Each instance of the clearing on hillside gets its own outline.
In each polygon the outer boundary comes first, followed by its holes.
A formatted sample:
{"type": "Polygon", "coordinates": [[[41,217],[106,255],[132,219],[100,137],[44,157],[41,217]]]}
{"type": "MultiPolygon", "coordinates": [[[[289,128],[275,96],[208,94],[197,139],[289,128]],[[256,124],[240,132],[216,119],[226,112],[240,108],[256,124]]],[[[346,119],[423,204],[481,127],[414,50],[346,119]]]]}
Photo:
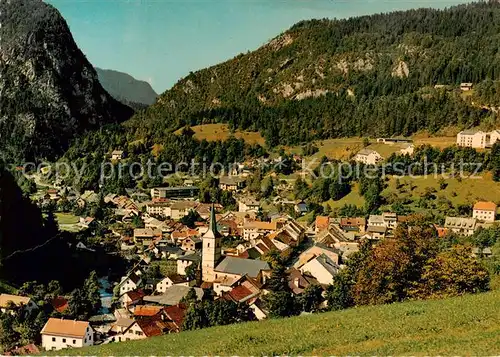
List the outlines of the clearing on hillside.
{"type": "MultiPolygon", "coordinates": [[[[191,128],[195,134],[194,133],[194,138],[198,140],[217,141],[223,141],[228,139],[231,135],[231,133],[228,124],[204,124],[202,125],[192,126],[191,128]]],[[[265,141],[259,132],[253,132],[241,131],[237,130],[234,134],[234,137],[243,139],[246,143],[251,144],[257,144],[264,145],[265,141]]],[[[174,133],[179,134],[182,130],[181,128],[174,133]]]]}

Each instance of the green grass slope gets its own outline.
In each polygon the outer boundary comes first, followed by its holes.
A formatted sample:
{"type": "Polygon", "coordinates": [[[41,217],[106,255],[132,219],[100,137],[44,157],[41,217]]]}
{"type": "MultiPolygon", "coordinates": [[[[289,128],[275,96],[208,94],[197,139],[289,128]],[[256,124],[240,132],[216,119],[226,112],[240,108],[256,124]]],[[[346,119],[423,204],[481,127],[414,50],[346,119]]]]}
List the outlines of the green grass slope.
{"type": "Polygon", "coordinates": [[[336,312],[304,316],[281,320],[273,320],[220,327],[169,335],[145,340],[98,346],[86,349],[65,350],[64,354],[77,355],[238,355],[404,355],[498,355],[500,351],[500,291],[493,291],[488,293],[433,301],[420,301],[389,305],[357,308],[336,312]]]}

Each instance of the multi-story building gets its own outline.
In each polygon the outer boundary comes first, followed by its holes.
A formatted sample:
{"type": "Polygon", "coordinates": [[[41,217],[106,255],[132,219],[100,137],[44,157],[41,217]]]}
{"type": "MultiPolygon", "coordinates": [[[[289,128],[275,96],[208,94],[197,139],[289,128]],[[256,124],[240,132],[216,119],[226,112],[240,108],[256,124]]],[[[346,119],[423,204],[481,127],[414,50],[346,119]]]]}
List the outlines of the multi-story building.
{"type": "Polygon", "coordinates": [[[482,221],[489,222],[494,222],[496,216],[497,206],[495,203],[491,202],[477,202],[473,207],[473,218],[475,218],[482,221]]]}

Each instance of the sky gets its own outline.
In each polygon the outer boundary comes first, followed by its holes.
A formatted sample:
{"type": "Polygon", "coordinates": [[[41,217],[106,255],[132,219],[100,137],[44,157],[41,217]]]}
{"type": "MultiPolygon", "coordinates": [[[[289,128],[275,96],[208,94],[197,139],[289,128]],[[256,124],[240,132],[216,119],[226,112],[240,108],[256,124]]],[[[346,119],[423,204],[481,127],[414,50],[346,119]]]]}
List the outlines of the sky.
{"type": "Polygon", "coordinates": [[[77,44],[94,66],[125,72],[138,79],[148,81],[158,93],[162,93],[191,71],[195,71],[218,63],[259,47],[286,30],[298,21],[316,18],[340,18],[421,7],[443,8],[470,1],[466,0],[258,0],[45,0],[59,10],[68,23],[77,44]]]}

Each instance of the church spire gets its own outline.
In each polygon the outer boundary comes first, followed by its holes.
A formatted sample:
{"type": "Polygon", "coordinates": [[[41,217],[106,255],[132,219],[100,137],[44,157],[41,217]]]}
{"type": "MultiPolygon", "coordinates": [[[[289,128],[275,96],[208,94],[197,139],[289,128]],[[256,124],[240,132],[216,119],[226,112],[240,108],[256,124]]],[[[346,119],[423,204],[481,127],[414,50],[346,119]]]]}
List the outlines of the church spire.
{"type": "Polygon", "coordinates": [[[209,230],[213,232],[216,237],[218,233],[217,228],[217,224],[215,210],[214,204],[212,203],[210,218],[209,230]]]}

